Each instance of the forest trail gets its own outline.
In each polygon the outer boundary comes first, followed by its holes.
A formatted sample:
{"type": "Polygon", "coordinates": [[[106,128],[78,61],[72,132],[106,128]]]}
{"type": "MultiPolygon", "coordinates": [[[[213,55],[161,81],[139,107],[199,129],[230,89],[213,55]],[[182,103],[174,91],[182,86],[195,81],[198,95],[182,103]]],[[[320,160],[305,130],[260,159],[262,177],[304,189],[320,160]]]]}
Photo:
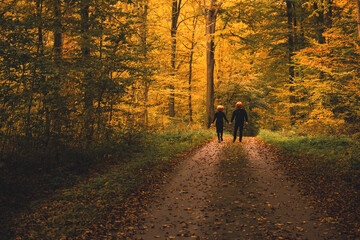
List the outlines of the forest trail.
{"type": "Polygon", "coordinates": [[[255,138],[247,138],[241,143],[232,143],[230,138],[226,138],[224,143],[213,141],[200,149],[179,165],[174,174],[155,195],[153,202],[143,216],[144,221],[135,229],[133,239],[229,239],[337,239],[334,228],[325,224],[325,218],[315,211],[300,194],[296,184],[291,182],[280,168],[273,155],[264,146],[263,142],[255,138]]]}

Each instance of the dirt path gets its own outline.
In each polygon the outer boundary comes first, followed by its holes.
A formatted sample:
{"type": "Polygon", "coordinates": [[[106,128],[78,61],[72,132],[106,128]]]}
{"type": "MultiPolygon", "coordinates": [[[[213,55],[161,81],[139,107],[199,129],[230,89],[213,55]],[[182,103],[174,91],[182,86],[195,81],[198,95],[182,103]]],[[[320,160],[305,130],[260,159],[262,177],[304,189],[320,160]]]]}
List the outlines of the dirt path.
{"type": "Polygon", "coordinates": [[[261,141],[253,138],[245,138],[244,143],[231,143],[229,139],[220,144],[215,141],[209,143],[180,165],[174,175],[155,197],[155,201],[144,216],[144,221],[136,231],[133,239],[230,239],[340,239],[335,237],[336,233],[325,223],[326,219],[316,214],[299,193],[297,186],[290,182],[274,160],[274,156],[265,149],[261,141]]]}
{"type": "Polygon", "coordinates": [[[178,168],[175,174],[158,194],[156,202],[154,202],[152,208],[146,215],[144,224],[140,227],[141,231],[133,238],[138,239],[170,239],[174,238],[178,239],[184,237],[202,237],[206,235],[204,227],[206,224],[207,213],[209,210],[209,197],[216,181],[216,172],[220,157],[218,156],[225,144],[219,145],[217,142],[213,141],[198,151],[189,159],[183,162],[178,168]]]}

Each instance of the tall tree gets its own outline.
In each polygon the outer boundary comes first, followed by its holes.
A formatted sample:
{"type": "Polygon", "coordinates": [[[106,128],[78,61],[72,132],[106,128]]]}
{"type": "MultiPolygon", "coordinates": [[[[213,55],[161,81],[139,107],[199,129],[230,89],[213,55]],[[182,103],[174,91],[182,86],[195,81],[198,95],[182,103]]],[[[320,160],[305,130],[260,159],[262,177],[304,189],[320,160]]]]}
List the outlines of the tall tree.
{"type": "Polygon", "coordinates": [[[54,25],[53,28],[54,39],[53,48],[53,58],[55,71],[56,73],[53,79],[54,84],[54,90],[53,98],[56,103],[55,109],[53,109],[54,115],[54,121],[55,121],[54,125],[56,133],[60,135],[61,127],[60,115],[66,112],[60,112],[59,109],[64,107],[64,105],[60,99],[62,99],[61,95],[59,94],[64,73],[63,72],[63,41],[62,10],[62,0],[53,0],[53,4],[54,25]]]}
{"type": "Polygon", "coordinates": [[[192,97],[192,90],[193,70],[194,51],[196,44],[197,44],[195,40],[195,32],[197,27],[198,17],[199,16],[194,16],[192,24],[193,28],[192,27],[192,32],[190,41],[190,45],[191,46],[187,47],[190,53],[189,54],[189,59],[188,66],[189,64],[188,81],[188,106],[189,116],[189,120],[192,124],[193,120],[193,116],[192,97]]]}
{"type": "MultiPolygon", "coordinates": [[[[142,57],[144,66],[146,69],[148,58],[148,44],[147,40],[148,36],[148,15],[149,5],[148,0],[142,0],[139,4],[139,8],[141,16],[141,24],[140,31],[141,47],[142,57]]],[[[145,125],[147,126],[148,124],[148,108],[149,96],[150,80],[148,75],[148,71],[145,69],[145,71],[142,76],[143,85],[144,89],[144,108],[143,112],[145,125]]]]}
{"type": "Polygon", "coordinates": [[[316,36],[317,42],[321,44],[325,43],[325,38],[323,35],[323,34],[325,30],[324,6],[324,2],[322,1],[318,1],[320,2],[314,2],[313,5],[315,13],[315,21],[314,25],[315,25],[316,36]]]}
{"type": "Polygon", "coordinates": [[[290,117],[291,125],[295,125],[295,115],[296,113],[293,104],[295,104],[294,86],[292,86],[292,85],[294,81],[295,73],[295,69],[293,59],[295,48],[295,44],[294,39],[296,22],[295,11],[295,2],[292,0],[286,0],[287,15],[288,37],[288,63],[289,79],[290,89],[289,87],[290,95],[289,101],[290,103],[290,117]]]}
{"type": "Polygon", "coordinates": [[[216,3],[216,0],[210,0],[209,6],[208,4],[207,6],[205,0],[203,0],[203,10],[206,22],[206,44],[207,78],[207,84],[206,101],[207,127],[210,128],[211,123],[214,112],[214,75],[215,59],[214,55],[215,51],[215,44],[214,40],[215,36],[214,36],[216,28],[216,20],[218,12],[222,4],[220,3],[216,3]]]}
{"type": "Polygon", "coordinates": [[[90,0],[80,0],[80,17],[81,17],[80,21],[81,41],[80,43],[81,47],[82,61],[83,65],[83,73],[84,99],[83,97],[84,105],[84,139],[87,146],[91,142],[93,133],[93,113],[94,109],[93,103],[94,97],[92,91],[93,91],[91,82],[92,82],[91,68],[90,64],[91,60],[90,58],[91,50],[90,45],[91,47],[90,26],[90,0]]]}
{"type": "Polygon", "coordinates": [[[326,0],[327,9],[325,21],[325,24],[327,28],[331,28],[333,24],[333,0],[326,0]]]}
{"type": "Polygon", "coordinates": [[[360,41],[360,0],[354,0],[356,1],[357,11],[357,20],[358,34],[358,38],[360,41]]]}
{"type": "Polygon", "coordinates": [[[62,17],[61,4],[61,0],[54,0],[53,4],[54,20],[54,47],[53,45],[54,53],[54,58],[56,62],[60,61],[61,57],[62,59],[63,43],[62,24],[62,17]]]}
{"type": "MultiPolygon", "coordinates": [[[[176,73],[176,60],[177,40],[178,20],[180,15],[181,5],[181,0],[172,0],[171,27],[171,77],[171,81],[175,81],[174,80],[176,73]]],[[[169,116],[174,118],[175,114],[175,103],[174,84],[170,82],[169,88],[170,88],[169,109],[169,116]]]]}

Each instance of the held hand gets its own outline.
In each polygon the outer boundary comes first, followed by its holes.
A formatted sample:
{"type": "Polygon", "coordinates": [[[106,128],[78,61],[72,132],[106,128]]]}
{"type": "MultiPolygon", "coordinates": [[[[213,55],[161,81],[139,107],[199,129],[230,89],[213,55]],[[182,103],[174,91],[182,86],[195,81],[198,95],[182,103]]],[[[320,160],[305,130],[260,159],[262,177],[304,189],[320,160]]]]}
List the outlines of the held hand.
{"type": "Polygon", "coordinates": [[[248,122],[244,123],[247,125],[248,125],[248,122]]]}
{"type": "Polygon", "coordinates": [[[233,124],[231,123],[233,122],[229,122],[229,125],[233,124]]]}

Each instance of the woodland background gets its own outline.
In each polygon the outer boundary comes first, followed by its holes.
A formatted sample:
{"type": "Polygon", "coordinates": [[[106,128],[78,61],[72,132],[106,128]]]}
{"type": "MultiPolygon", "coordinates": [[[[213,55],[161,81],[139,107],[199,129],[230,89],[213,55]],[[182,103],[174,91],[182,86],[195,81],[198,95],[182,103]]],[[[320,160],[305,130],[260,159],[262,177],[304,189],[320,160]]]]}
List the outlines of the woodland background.
{"type": "MultiPolygon", "coordinates": [[[[36,169],[50,169],[66,162],[75,163],[73,156],[104,148],[112,148],[114,143],[130,142],[140,133],[150,131],[160,131],[173,128],[185,129],[209,125],[216,105],[223,104],[229,118],[235,103],[242,100],[251,117],[248,135],[256,135],[261,127],[273,130],[290,129],[300,134],[344,134],[358,137],[360,110],[359,49],[359,1],[341,0],[278,1],[272,0],[205,2],[192,0],[154,1],[150,0],[138,1],[45,0],[27,1],[1,1],[0,10],[1,31],[0,36],[0,102],[1,106],[0,129],[0,168],[14,168],[21,167],[36,169]],[[210,48],[215,74],[208,76],[210,63],[206,58],[210,48]]],[[[106,150],[98,152],[105,155],[106,150]]]]}
{"type": "Polygon", "coordinates": [[[214,40],[215,69],[214,73],[215,103],[225,105],[226,112],[229,117],[236,102],[241,100],[249,112],[252,125],[250,133],[255,135],[258,128],[282,129],[291,128],[305,134],[311,133],[356,134],[359,128],[359,42],[357,1],[342,0],[280,1],[227,1],[210,3],[190,0],[158,1],[96,1],[86,0],[18,1],[1,1],[0,10],[1,32],[0,68],[1,94],[1,114],[0,125],[2,162],[29,148],[37,148],[47,155],[47,163],[59,160],[63,148],[88,148],[110,140],[129,136],[136,131],[165,129],[170,125],[186,127],[192,125],[206,125],[206,58],[205,13],[217,8],[216,31],[211,36],[214,40]]]}
{"type": "Polygon", "coordinates": [[[132,146],[137,152],[147,136],[176,129],[176,136],[188,131],[186,138],[193,140],[196,133],[191,130],[209,126],[216,106],[222,104],[229,119],[237,101],[242,101],[249,115],[250,123],[246,130],[247,135],[256,136],[261,128],[276,131],[288,131],[304,136],[343,135],[359,141],[360,119],[360,12],[359,0],[218,0],[155,0],[1,0],[0,5],[0,162],[2,197],[28,191],[23,183],[36,176],[58,175],[68,169],[87,172],[90,165],[122,156],[132,146]]]}

